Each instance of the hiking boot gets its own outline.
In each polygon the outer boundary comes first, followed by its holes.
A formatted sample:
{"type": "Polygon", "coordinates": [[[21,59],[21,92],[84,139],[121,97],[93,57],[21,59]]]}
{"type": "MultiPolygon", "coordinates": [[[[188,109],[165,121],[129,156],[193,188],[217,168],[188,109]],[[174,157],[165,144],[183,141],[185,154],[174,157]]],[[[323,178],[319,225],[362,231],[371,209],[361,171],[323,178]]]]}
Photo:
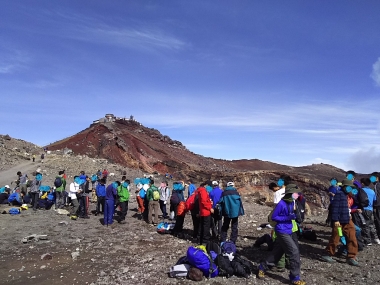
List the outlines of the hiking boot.
{"type": "Polygon", "coordinates": [[[296,281],[292,281],[291,284],[294,285],[305,285],[306,283],[306,282],[302,280],[298,280],[296,281]]]}
{"type": "Polygon", "coordinates": [[[326,262],[330,263],[334,263],[335,261],[331,256],[327,255],[328,256],[322,256],[321,259],[326,262]]]}
{"type": "Polygon", "coordinates": [[[347,261],[348,264],[354,266],[359,266],[359,265],[358,261],[354,258],[348,258],[347,261]]]}
{"type": "Polygon", "coordinates": [[[259,269],[257,274],[257,278],[260,279],[265,279],[266,275],[265,277],[265,271],[260,269],[259,269]]]}
{"type": "Polygon", "coordinates": [[[376,244],[380,244],[380,239],[375,239],[374,242],[376,244]]]}
{"type": "Polygon", "coordinates": [[[284,267],[280,267],[274,266],[271,268],[271,271],[276,272],[285,272],[285,268],[284,267]]]}

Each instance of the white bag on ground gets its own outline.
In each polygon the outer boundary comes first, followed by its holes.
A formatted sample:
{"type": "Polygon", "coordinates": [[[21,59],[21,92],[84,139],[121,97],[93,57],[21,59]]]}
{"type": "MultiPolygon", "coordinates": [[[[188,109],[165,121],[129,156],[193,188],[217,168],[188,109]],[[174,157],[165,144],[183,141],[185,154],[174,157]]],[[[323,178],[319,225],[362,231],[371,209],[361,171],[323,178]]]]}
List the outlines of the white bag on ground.
{"type": "Polygon", "coordinates": [[[192,265],[186,264],[178,264],[180,265],[175,265],[171,267],[170,266],[169,275],[171,277],[186,277],[191,266],[192,265]]]}

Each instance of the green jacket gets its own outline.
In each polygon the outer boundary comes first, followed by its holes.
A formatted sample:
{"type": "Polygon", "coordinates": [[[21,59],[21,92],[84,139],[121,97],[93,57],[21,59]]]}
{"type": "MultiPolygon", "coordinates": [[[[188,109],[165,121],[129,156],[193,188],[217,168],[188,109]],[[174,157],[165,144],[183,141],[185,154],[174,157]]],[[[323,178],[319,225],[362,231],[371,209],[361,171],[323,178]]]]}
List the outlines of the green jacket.
{"type": "Polygon", "coordinates": [[[119,196],[119,200],[120,202],[124,202],[129,201],[129,198],[130,194],[128,190],[128,188],[124,187],[121,185],[117,188],[117,195],[119,196]]]}
{"type": "Polygon", "coordinates": [[[151,185],[149,189],[148,188],[146,196],[148,201],[153,201],[153,191],[159,191],[157,187],[155,185],[151,185]]]}
{"type": "Polygon", "coordinates": [[[61,192],[65,190],[66,184],[66,180],[61,176],[55,176],[57,177],[55,178],[60,177],[62,181],[62,185],[61,186],[56,188],[56,192],[61,192]]]}

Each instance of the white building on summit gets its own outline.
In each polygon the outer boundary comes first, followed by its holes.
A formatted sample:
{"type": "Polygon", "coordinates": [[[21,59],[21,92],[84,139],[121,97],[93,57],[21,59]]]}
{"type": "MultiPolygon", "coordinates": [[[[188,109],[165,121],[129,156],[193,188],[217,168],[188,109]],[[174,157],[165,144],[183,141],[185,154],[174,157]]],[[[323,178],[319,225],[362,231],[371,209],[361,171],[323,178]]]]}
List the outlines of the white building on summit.
{"type": "MultiPolygon", "coordinates": [[[[124,121],[128,120],[128,119],[120,117],[117,117],[113,114],[106,114],[104,117],[93,121],[93,124],[102,123],[111,122],[115,122],[117,120],[124,120],[124,121]]],[[[135,121],[135,120],[132,114],[129,119],[129,121],[135,121]]]]}

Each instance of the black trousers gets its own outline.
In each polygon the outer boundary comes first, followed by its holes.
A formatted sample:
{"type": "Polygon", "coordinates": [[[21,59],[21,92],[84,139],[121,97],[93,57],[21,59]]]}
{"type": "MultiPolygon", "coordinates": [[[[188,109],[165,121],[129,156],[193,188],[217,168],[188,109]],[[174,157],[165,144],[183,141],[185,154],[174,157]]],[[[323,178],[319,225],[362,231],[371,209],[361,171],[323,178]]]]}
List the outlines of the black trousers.
{"type": "Polygon", "coordinates": [[[232,218],[224,217],[224,219],[221,232],[221,241],[224,242],[226,241],[227,237],[227,232],[229,228],[230,222],[231,224],[231,230],[230,241],[236,243],[236,242],[238,235],[238,217],[232,218]]]}
{"type": "Polygon", "coordinates": [[[195,214],[191,214],[192,218],[193,226],[193,238],[197,238],[199,233],[200,223],[200,218],[195,214]]]}
{"type": "Polygon", "coordinates": [[[159,199],[160,209],[162,213],[163,217],[163,218],[167,218],[168,217],[166,204],[163,203],[166,201],[160,200],[159,199]]]}
{"type": "Polygon", "coordinates": [[[119,204],[121,211],[120,221],[124,221],[126,217],[128,209],[128,201],[123,201],[125,202],[119,202],[119,204]]]}
{"type": "Polygon", "coordinates": [[[97,214],[101,213],[100,212],[100,205],[102,208],[102,212],[104,212],[105,208],[105,197],[102,197],[98,196],[97,199],[96,215],[97,214]]]}
{"type": "Polygon", "coordinates": [[[37,210],[38,203],[39,197],[39,193],[31,193],[30,191],[31,199],[31,205],[33,206],[33,210],[37,210]]]}
{"type": "Polygon", "coordinates": [[[200,237],[200,245],[204,243],[206,244],[210,239],[211,237],[210,231],[211,221],[211,215],[207,216],[201,216],[200,219],[201,230],[200,237]]]}

